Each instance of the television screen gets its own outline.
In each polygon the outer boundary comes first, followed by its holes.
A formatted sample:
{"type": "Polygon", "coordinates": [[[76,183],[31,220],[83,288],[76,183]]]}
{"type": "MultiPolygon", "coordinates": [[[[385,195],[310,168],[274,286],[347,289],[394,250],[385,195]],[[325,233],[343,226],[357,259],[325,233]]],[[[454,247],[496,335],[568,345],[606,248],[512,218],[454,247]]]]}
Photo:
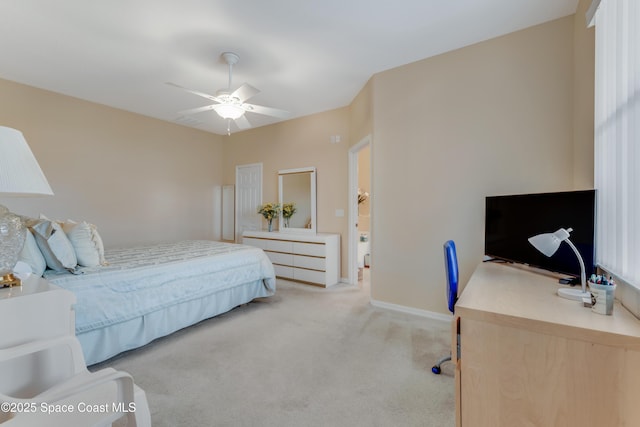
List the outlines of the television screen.
{"type": "Polygon", "coordinates": [[[563,242],[555,255],[547,257],[536,249],[528,242],[528,238],[541,233],[552,233],[561,228],[573,229],[569,238],[579,251],[584,261],[587,277],[595,271],[595,190],[496,196],[486,197],[485,223],[485,254],[490,257],[518,263],[526,264],[552,271],[579,277],[581,272],[579,262],[570,246],[563,242]]]}

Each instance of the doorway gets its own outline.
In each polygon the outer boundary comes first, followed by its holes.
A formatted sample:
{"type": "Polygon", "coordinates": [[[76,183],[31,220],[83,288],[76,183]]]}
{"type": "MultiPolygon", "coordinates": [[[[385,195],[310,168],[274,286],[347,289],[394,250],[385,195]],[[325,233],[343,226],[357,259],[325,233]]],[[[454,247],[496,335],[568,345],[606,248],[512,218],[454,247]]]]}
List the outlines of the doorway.
{"type": "Polygon", "coordinates": [[[371,264],[371,239],[372,209],[371,138],[370,134],[349,149],[349,222],[348,263],[349,267],[348,280],[350,284],[359,285],[362,279],[370,277],[368,269],[371,264]]]}

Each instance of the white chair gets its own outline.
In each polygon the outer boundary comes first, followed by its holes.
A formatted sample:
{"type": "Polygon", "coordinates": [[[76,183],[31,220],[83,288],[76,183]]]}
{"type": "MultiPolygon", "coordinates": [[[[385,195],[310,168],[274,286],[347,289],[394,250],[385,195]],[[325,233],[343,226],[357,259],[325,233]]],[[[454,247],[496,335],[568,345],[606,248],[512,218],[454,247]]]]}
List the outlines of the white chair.
{"type": "Polygon", "coordinates": [[[116,420],[118,426],[130,426],[151,427],[149,408],[144,391],[135,385],[131,376],[125,372],[107,368],[93,373],[87,370],[80,344],[74,335],[68,335],[33,341],[0,350],[0,427],[29,426],[64,427],[111,426],[116,420]]]}

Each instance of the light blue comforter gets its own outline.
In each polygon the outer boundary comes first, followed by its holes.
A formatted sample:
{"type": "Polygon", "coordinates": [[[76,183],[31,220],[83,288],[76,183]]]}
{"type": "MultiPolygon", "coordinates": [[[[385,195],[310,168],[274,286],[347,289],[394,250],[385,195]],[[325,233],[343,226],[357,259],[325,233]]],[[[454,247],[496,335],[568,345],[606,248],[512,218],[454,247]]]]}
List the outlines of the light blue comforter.
{"type": "Polygon", "coordinates": [[[81,274],[47,271],[44,276],[51,282],[74,293],[77,298],[76,309],[76,330],[78,334],[140,317],[175,304],[196,299],[249,282],[262,280],[266,296],[275,293],[275,276],[272,264],[261,249],[248,246],[210,241],[194,240],[121,249],[108,250],[105,255],[109,265],[101,267],[81,270],[81,274]]]}

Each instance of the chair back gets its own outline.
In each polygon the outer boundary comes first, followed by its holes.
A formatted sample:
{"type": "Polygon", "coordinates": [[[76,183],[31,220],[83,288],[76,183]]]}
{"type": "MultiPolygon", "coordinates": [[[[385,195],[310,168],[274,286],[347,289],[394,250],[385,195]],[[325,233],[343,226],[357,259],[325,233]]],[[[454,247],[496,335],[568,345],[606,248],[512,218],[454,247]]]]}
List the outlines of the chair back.
{"type": "Polygon", "coordinates": [[[455,244],[453,240],[449,240],[443,244],[445,267],[447,282],[447,288],[448,308],[453,314],[458,295],[458,264],[455,244]]]}

